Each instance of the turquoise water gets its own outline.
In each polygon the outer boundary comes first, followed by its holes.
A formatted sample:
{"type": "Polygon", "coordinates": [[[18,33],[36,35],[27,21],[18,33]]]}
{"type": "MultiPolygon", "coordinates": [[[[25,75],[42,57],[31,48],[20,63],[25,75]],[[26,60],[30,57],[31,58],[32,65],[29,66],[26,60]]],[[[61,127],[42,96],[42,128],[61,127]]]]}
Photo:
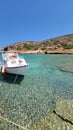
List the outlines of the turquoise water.
{"type": "MultiPolygon", "coordinates": [[[[24,54],[26,55],[22,55],[29,64],[26,71],[25,77],[21,78],[16,76],[14,77],[10,76],[5,78],[5,77],[0,74],[0,112],[2,116],[6,118],[24,126],[30,130],[32,129],[35,130],[39,130],[40,126],[39,125],[34,128],[34,125],[39,123],[41,119],[45,119],[50,113],[52,113],[55,108],[56,104],[56,100],[60,98],[63,99],[73,99],[73,67],[72,69],[73,63],[73,55],[56,55],[32,54],[24,54]]],[[[0,128],[2,130],[11,130],[15,128],[15,130],[19,129],[18,128],[11,124],[9,124],[2,120],[0,123],[1,123],[0,128]]],[[[45,130],[48,125],[46,123],[45,130]]],[[[0,54],[0,58],[1,60],[1,56],[0,54]]]]}

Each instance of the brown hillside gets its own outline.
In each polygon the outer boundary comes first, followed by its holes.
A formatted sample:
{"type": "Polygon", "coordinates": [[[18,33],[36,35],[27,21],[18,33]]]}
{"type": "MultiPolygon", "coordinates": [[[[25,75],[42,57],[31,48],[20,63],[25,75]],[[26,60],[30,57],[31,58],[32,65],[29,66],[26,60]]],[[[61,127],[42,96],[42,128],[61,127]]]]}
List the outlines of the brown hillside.
{"type": "Polygon", "coordinates": [[[30,41],[26,42],[22,41],[24,42],[18,42],[9,46],[8,45],[9,50],[13,50],[17,51],[21,53],[47,53],[45,54],[50,53],[73,53],[73,34],[68,34],[70,35],[66,35],[50,39],[39,42],[30,41]]]}

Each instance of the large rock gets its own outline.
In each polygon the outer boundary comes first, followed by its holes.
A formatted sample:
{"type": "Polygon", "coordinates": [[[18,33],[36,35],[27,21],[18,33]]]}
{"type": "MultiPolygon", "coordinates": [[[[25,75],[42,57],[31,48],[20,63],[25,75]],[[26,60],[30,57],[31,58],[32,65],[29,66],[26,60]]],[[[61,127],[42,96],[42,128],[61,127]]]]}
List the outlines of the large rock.
{"type": "Polygon", "coordinates": [[[44,116],[44,119],[43,116],[40,120],[39,119],[37,123],[33,125],[30,129],[33,130],[73,130],[73,100],[59,99],[56,101],[56,105],[55,108],[52,113],[47,113],[47,116],[44,116]]]}
{"type": "Polygon", "coordinates": [[[73,123],[73,100],[58,100],[56,104],[56,110],[55,110],[57,114],[61,116],[62,118],[63,116],[63,119],[67,120],[67,123],[69,121],[73,123]]]}
{"type": "Polygon", "coordinates": [[[73,73],[73,60],[72,62],[64,64],[63,63],[60,67],[59,65],[59,69],[66,72],[70,72],[73,73]]]}

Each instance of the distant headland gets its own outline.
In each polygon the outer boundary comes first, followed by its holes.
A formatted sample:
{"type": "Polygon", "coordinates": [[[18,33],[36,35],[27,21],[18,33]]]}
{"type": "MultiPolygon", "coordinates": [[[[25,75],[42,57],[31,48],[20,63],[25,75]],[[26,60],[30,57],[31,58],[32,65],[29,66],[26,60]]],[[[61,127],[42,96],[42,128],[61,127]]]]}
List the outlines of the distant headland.
{"type": "MultiPolygon", "coordinates": [[[[18,42],[10,45],[8,46],[7,46],[9,50],[17,51],[19,53],[25,54],[23,53],[28,54],[73,54],[73,34],[67,34],[69,35],[65,35],[50,39],[39,42],[29,41],[18,42]]],[[[4,48],[6,47],[2,48],[2,51],[4,48]]]]}

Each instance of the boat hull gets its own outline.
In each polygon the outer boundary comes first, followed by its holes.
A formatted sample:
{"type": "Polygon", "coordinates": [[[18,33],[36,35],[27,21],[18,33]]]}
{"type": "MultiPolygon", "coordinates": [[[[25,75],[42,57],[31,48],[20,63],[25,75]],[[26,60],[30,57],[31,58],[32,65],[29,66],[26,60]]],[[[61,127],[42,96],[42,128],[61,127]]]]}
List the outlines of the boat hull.
{"type": "Polygon", "coordinates": [[[24,75],[25,75],[26,67],[27,66],[23,66],[19,67],[7,67],[6,70],[7,68],[7,73],[11,74],[24,75]]]}

